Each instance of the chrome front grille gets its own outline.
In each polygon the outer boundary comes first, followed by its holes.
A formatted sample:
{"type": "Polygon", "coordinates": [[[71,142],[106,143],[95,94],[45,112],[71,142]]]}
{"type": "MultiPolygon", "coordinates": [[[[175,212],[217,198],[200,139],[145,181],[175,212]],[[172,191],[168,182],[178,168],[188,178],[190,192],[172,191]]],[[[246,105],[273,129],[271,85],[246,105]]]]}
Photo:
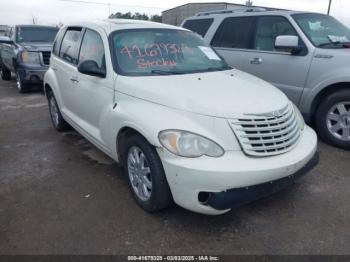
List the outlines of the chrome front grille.
{"type": "Polygon", "coordinates": [[[258,115],[247,115],[242,118],[230,120],[230,124],[240,143],[244,151],[247,155],[258,156],[268,156],[280,154],[288,151],[296,144],[300,137],[300,128],[298,124],[294,110],[292,105],[288,105],[288,106],[278,111],[266,114],[258,115]]]}

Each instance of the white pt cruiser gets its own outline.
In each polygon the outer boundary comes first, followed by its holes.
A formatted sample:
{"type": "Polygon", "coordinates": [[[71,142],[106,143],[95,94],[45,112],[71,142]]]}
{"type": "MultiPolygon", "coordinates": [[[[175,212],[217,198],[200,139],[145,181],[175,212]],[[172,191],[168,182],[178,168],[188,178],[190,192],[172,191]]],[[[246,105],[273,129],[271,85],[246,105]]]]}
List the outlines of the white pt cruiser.
{"type": "Polygon", "coordinates": [[[157,23],[123,20],[107,20],[69,25],[61,29],[54,43],[50,68],[45,76],[45,90],[54,127],[60,132],[72,127],[100,149],[123,166],[128,179],[131,191],[137,203],[148,212],[157,211],[170,205],[173,201],[184,208],[200,213],[213,215],[222,214],[235,207],[268,195],[284,188],[313,167],[317,162],[317,138],[314,131],[305,124],[297,108],[275,87],[251,75],[229,67],[199,36],[185,29],[157,23]]]}

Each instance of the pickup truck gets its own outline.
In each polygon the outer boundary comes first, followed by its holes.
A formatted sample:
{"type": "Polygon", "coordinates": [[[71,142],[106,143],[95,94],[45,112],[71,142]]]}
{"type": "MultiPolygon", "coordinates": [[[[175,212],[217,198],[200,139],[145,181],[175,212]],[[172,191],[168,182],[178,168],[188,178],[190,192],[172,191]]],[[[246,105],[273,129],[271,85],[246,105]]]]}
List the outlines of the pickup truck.
{"type": "Polygon", "coordinates": [[[44,75],[49,66],[52,46],[59,28],[49,26],[29,25],[18,25],[11,28],[10,29],[7,36],[9,38],[0,40],[0,60],[1,76],[2,80],[11,80],[11,72],[16,74],[16,79],[18,91],[22,93],[28,92],[34,84],[42,84],[44,75]]]}

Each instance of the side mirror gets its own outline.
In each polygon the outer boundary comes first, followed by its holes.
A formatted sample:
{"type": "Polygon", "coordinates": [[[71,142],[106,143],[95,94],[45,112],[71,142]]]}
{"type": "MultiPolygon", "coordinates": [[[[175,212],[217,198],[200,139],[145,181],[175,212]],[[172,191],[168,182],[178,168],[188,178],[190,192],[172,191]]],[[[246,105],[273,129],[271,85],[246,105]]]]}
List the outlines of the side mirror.
{"type": "Polygon", "coordinates": [[[277,36],[275,42],[275,49],[278,50],[287,50],[291,52],[293,54],[295,54],[301,51],[301,47],[299,45],[299,38],[298,36],[290,35],[280,35],[282,36],[277,36]]]}
{"type": "Polygon", "coordinates": [[[98,64],[95,61],[91,60],[87,60],[82,62],[78,65],[78,70],[80,73],[88,75],[97,77],[104,78],[106,77],[106,70],[104,69],[99,68],[98,64]]]}

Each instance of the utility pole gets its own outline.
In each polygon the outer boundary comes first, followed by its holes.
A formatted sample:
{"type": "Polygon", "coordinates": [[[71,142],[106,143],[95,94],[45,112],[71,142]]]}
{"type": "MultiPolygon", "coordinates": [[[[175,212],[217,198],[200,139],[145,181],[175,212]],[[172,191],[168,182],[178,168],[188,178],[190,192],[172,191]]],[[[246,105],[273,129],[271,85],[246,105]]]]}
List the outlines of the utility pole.
{"type": "Polygon", "coordinates": [[[332,2],[332,0],[329,0],[329,3],[327,15],[330,15],[331,6],[332,2]]]}

